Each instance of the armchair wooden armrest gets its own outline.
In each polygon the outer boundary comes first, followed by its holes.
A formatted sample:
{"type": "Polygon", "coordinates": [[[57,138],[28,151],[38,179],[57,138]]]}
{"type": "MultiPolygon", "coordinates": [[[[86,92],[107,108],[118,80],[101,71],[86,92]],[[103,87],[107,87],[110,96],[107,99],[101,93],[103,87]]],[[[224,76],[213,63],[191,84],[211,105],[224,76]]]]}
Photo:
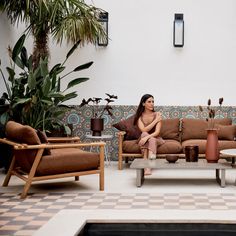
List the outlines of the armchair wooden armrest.
{"type": "Polygon", "coordinates": [[[53,143],[68,142],[75,142],[73,143],[77,142],[80,142],[80,137],[48,137],[47,139],[49,143],[53,143]]]}
{"type": "MultiPolygon", "coordinates": [[[[3,186],[8,186],[8,184],[12,175],[15,175],[21,179],[26,182],[22,193],[20,198],[24,198],[26,197],[32,182],[36,181],[69,177],[75,177],[75,180],[78,180],[81,175],[95,174],[99,174],[99,185],[100,190],[104,190],[104,152],[105,142],[77,143],[79,142],[67,142],[67,138],[65,143],[50,143],[31,145],[29,144],[19,143],[10,140],[6,138],[0,138],[0,143],[3,143],[12,146],[12,148],[18,152],[21,150],[35,150],[36,152],[32,165],[28,172],[23,172],[17,167],[16,156],[13,157],[12,161],[7,174],[4,181],[3,186]],[[43,160],[43,152],[45,148],[54,149],[60,149],[84,147],[88,147],[91,146],[99,147],[99,164],[97,169],[79,170],[71,172],[65,172],[54,174],[36,175],[37,170],[40,162],[46,160],[43,160]]],[[[78,155],[79,155],[85,151],[79,150],[78,149],[78,155]]],[[[67,154],[67,150],[63,152],[67,154]]],[[[72,139],[73,140],[80,140],[78,139],[72,139]]]]}

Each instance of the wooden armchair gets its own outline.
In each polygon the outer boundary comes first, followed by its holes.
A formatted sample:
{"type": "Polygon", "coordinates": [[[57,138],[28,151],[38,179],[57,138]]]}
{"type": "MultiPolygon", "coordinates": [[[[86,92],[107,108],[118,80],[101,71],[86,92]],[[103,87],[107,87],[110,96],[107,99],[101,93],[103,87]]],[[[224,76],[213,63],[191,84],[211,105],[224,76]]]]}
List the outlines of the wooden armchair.
{"type": "Polygon", "coordinates": [[[78,137],[66,138],[49,138],[47,143],[40,142],[44,139],[37,134],[36,130],[29,126],[25,126],[15,122],[9,121],[6,126],[6,138],[0,140],[0,142],[12,146],[14,155],[10,167],[3,183],[3,186],[8,186],[11,176],[15,175],[25,181],[25,185],[21,197],[22,198],[26,197],[32,182],[37,181],[69,177],[75,177],[75,180],[78,180],[80,175],[99,174],[99,186],[100,190],[104,190],[104,142],[88,143],[80,143],[78,137]],[[82,150],[83,147],[88,147],[91,146],[95,146],[100,147],[100,153],[95,153],[82,150]]]}

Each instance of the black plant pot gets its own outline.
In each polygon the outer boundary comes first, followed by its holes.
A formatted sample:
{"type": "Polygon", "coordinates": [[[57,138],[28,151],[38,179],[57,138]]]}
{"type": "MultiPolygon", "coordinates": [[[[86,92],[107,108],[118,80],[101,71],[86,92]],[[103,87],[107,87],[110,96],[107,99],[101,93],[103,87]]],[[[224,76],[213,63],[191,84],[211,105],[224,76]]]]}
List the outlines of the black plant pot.
{"type": "Polygon", "coordinates": [[[101,136],[102,134],[103,129],[104,131],[104,119],[102,118],[92,118],[91,121],[90,125],[93,137],[94,136],[101,136]]]}

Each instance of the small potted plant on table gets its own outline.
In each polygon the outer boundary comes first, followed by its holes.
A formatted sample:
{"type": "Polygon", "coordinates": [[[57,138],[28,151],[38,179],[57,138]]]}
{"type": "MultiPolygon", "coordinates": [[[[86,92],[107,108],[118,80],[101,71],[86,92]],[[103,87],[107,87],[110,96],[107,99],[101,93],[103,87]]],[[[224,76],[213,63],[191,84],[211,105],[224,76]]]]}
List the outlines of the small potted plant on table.
{"type": "Polygon", "coordinates": [[[105,93],[107,97],[104,98],[104,99],[96,97],[91,98],[87,99],[88,100],[83,99],[80,105],[80,107],[84,107],[82,106],[87,105],[92,102],[93,103],[92,110],[92,117],[90,123],[90,125],[93,137],[94,136],[101,136],[101,132],[103,131],[104,127],[104,118],[102,117],[106,111],[110,116],[113,116],[113,113],[111,112],[112,108],[110,105],[110,103],[114,102],[114,100],[118,98],[116,95],[111,95],[107,93],[105,93]],[[102,100],[106,101],[106,104],[103,106],[99,106],[99,104],[102,100]]]}

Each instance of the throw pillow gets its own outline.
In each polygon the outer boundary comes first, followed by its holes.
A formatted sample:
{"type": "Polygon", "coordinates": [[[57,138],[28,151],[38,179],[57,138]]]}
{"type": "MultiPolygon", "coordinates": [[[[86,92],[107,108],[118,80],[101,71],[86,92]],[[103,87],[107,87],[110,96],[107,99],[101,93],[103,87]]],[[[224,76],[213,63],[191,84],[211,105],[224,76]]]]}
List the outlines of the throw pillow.
{"type": "Polygon", "coordinates": [[[126,132],[125,136],[125,140],[131,140],[138,139],[140,137],[141,133],[140,128],[139,130],[138,126],[133,124],[134,120],[134,115],[126,119],[122,120],[119,122],[115,124],[112,126],[121,131],[125,131],[126,132]]]}
{"type": "Polygon", "coordinates": [[[221,140],[234,140],[234,138],[236,135],[236,125],[224,125],[216,124],[215,127],[218,128],[218,139],[221,140]]]}
{"type": "MultiPolygon", "coordinates": [[[[38,129],[37,132],[37,134],[42,144],[43,143],[48,143],[47,137],[45,133],[38,129]]],[[[46,148],[45,147],[43,154],[44,155],[51,155],[51,153],[50,149],[46,148]]]]}

